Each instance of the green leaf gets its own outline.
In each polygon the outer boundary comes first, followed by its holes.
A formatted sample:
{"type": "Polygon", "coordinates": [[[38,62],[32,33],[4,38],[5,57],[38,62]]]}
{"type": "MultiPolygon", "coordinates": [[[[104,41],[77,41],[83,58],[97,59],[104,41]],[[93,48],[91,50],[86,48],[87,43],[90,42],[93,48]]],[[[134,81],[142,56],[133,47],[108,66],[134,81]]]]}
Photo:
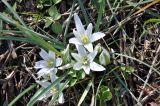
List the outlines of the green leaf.
{"type": "Polygon", "coordinates": [[[45,21],[45,25],[44,28],[46,28],[50,26],[53,22],[50,18],[52,17],[46,17],[45,21]]]}
{"type": "Polygon", "coordinates": [[[69,71],[69,75],[72,77],[76,77],[77,75],[76,76],[76,71],[72,69],[72,70],[69,71]]]}
{"type": "Polygon", "coordinates": [[[78,80],[74,78],[70,80],[70,85],[71,87],[75,85],[77,81],[78,80]]]}
{"type": "Polygon", "coordinates": [[[50,7],[48,11],[50,16],[55,20],[57,20],[61,18],[61,14],[59,13],[57,8],[53,5],[53,6],[50,7]]]}
{"type": "Polygon", "coordinates": [[[61,2],[63,0],[53,0],[54,4],[57,4],[61,2]]]}
{"type": "Polygon", "coordinates": [[[77,74],[77,78],[80,79],[84,79],[86,75],[84,71],[78,71],[77,74]]]}
{"type": "Polygon", "coordinates": [[[129,66],[126,66],[126,72],[128,72],[130,74],[134,72],[135,71],[133,67],[129,66]]]}
{"type": "Polygon", "coordinates": [[[62,31],[62,25],[58,22],[54,22],[56,23],[53,23],[51,27],[52,27],[52,31],[57,34],[61,33],[62,31]]]}
{"type": "Polygon", "coordinates": [[[122,66],[121,65],[120,70],[126,72],[130,74],[134,72],[135,71],[133,67],[129,66],[122,66]]]}
{"type": "Polygon", "coordinates": [[[97,96],[99,96],[97,98],[101,100],[103,100],[108,101],[112,99],[112,93],[111,93],[109,88],[107,87],[109,86],[105,86],[104,85],[100,86],[99,92],[97,96]]]}

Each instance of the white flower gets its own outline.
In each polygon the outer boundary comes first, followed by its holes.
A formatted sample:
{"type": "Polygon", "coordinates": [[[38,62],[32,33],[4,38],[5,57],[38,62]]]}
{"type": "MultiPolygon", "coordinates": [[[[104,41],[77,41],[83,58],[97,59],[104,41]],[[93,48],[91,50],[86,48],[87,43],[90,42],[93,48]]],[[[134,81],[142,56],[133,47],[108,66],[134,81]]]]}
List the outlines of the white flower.
{"type": "Polygon", "coordinates": [[[41,60],[35,63],[35,64],[34,68],[39,69],[40,69],[37,73],[39,77],[47,75],[53,71],[55,74],[57,71],[57,67],[61,65],[62,63],[62,59],[60,58],[56,58],[56,56],[54,52],[50,51],[48,53],[44,50],[42,48],[39,54],[42,58],[44,60],[41,60]]]}
{"type": "MultiPolygon", "coordinates": [[[[51,90],[42,96],[39,100],[42,100],[43,98],[47,98],[51,96],[53,96],[54,97],[58,92],[61,87],[62,87],[63,83],[59,83],[59,84],[51,88],[51,90]]],[[[42,86],[44,88],[46,88],[52,84],[58,77],[54,74],[53,74],[51,78],[51,82],[44,80],[41,81],[37,80],[36,82],[42,86]]],[[[62,104],[64,103],[64,98],[63,93],[60,93],[58,100],[59,103],[62,104]]]]}
{"type": "Polygon", "coordinates": [[[78,70],[82,69],[83,67],[83,69],[87,75],[88,74],[90,73],[90,70],[97,71],[104,71],[105,69],[104,67],[100,65],[93,61],[97,54],[97,51],[95,50],[92,52],[91,52],[88,54],[84,47],[80,45],[75,46],[77,47],[78,53],[79,54],[73,53],[71,54],[73,57],[77,62],[74,64],[73,69],[78,70]]]}
{"type": "Polygon", "coordinates": [[[73,32],[75,36],[76,37],[74,37],[70,39],[69,38],[69,43],[72,43],[78,45],[84,45],[85,48],[90,52],[94,51],[93,50],[93,47],[92,42],[99,40],[99,39],[104,37],[105,35],[104,33],[98,32],[92,34],[92,31],[93,27],[91,23],[88,25],[87,30],[84,29],[84,26],[83,26],[81,21],[78,15],[75,13],[74,15],[74,19],[76,27],[76,30],[78,31],[73,30],[73,32]]]}

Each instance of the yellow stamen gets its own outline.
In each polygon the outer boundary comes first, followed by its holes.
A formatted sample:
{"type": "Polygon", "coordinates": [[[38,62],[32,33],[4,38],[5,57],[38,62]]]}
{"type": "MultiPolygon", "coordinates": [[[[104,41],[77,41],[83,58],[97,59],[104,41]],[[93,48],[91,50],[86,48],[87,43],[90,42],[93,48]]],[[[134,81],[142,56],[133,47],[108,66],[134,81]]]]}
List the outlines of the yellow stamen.
{"type": "Polygon", "coordinates": [[[54,87],[51,89],[53,93],[56,93],[57,91],[58,90],[54,87]]]}
{"type": "Polygon", "coordinates": [[[82,43],[86,44],[89,43],[89,39],[87,35],[82,35],[81,38],[82,43]]]}
{"type": "Polygon", "coordinates": [[[85,65],[89,63],[88,59],[86,58],[88,57],[84,57],[82,60],[82,63],[85,65]]]}
{"type": "Polygon", "coordinates": [[[56,62],[54,60],[51,60],[47,61],[48,66],[50,67],[54,66],[54,62],[56,62]]]}

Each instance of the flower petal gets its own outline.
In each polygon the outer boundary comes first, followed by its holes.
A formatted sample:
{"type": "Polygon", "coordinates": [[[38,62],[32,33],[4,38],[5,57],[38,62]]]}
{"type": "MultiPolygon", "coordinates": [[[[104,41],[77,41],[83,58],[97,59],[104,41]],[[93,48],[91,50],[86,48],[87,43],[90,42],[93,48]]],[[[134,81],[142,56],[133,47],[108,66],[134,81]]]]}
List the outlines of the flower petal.
{"type": "Polygon", "coordinates": [[[80,38],[81,34],[73,29],[73,34],[74,34],[76,38],[80,40],[80,38]]]}
{"type": "Polygon", "coordinates": [[[39,68],[44,68],[48,66],[48,63],[46,61],[42,60],[35,62],[35,64],[34,68],[38,69],[39,68]]]}
{"type": "Polygon", "coordinates": [[[78,54],[75,53],[71,53],[72,56],[76,61],[80,61],[82,57],[78,54]]]}
{"type": "Polygon", "coordinates": [[[82,35],[83,33],[84,35],[85,30],[83,25],[78,15],[77,14],[76,12],[74,15],[74,19],[77,31],[82,35]]]}
{"type": "Polygon", "coordinates": [[[47,88],[51,83],[47,81],[43,80],[43,81],[36,80],[36,82],[42,86],[42,87],[47,88]]]}
{"type": "Polygon", "coordinates": [[[50,59],[48,53],[44,50],[42,48],[39,54],[44,60],[49,60],[50,59]]]}
{"type": "Polygon", "coordinates": [[[85,30],[85,34],[89,37],[90,40],[91,38],[93,26],[91,22],[88,26],[86,32],[85,30]]]}
{"type": "Polygon", "coordinates": [[[78,62],[74,64],[73,68],[74,70],[78,70],[82,69],[82,64],[79,62],[78,62]]]}
{"type": "Polygon", "coordinates": [[[96,71],[104,71],[106,69],[104,67],[94,62],[91,62],[90,65],[91,70],[96,71]]]}
{"type": "Polygon", "coordinates": [[[69,43],[71,43],[77,45],[82,45],[82,43],[75,37],[69,39],[69,43]]]}
{"type": "Polygon", "coordinates": [[[64,98],[63,93],[60,93],[58,100],[59,103],[62,104],[64,103],[64,98]]]}
{"type": "Polygon", "coordinates": [[[83,46],[90,52],[94,51],[93,50],[93,46],[92,43],[90,43],[83,46]]]}
{"type": "Polygon", "coordinates": [[[88,57],[89,61],[92,62],[96,56],[97,55],[97,51],[95,49],[93,52],[89,53],[87,57],[88,57]]]}
{"type": "Polygon", "coordinates": [[[90,72],[90,67],[88,66],[84,66],[82,67],[86,74],[89,74],[90,72]]]}
{"type": "Polygon", "coordinates": [[[56,67],[60,66],[62,63],[62,59],[61,58],[57,58],[56,61],[56,67]]]}
{"type": "Polygon", "coordinates": [[[48,54],[50,59],[55,59],[55,53],[51,51],[50,50],[48,54]]]}
{"type": "Polygon", "coordinates": [[[91,42],[97,41],[98,40],[104,37],[105,35],[106,34],[99,32],[95,32],[97,33],[93,33],[90,40],[91,40],[91,42]]]}
{"type": "Polygon", "coordinates": [[[87,51],[85,49],[82,45],[76,45],[76,47],[78,51],[78,52],[82,57],[87,55],[87,51]]]}
{"type": "Polygon", "coordinates": [[[68,69],[74,66],[72,65],[74,64],[69,63],[60,67],[58,67],[58,69],[63,70],[68,69]]]}
{"type": "Polygon", "coordinates": [[[55,72],[57,72],[57,69],[53,70],[50,71],[50,76],[51,82],[53,82],[59,77],[57,77],[55,72]]]}
{"type": "Polygon", "coordinates": [[[48,68],[44,68],[40,69],[37,73],[38,77],[42,77],[41,76],[49,74],[49,70],[51,69],[48,68]]]}

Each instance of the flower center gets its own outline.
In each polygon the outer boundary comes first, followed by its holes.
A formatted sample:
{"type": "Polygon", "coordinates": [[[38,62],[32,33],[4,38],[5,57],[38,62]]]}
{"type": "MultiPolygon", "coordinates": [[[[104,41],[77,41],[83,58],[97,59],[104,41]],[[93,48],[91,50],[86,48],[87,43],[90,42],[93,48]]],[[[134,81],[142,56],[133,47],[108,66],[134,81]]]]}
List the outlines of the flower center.
{"type": "Polygon", "coordinates": [[[88,58],[86,57],[85,56],[82,60],[82,64],[87,65],[89,62],[88,58]]]}
{"type": "Polygon", "coordinates": [[[49,67],[53,67],[54,65],[54,61],[55,63],[54,59],[50,59],[52,60],[48,60],[47,63],[49,67]]]}
{"type": "Polygon", "coordinates": [[[54,93],[58,92],[57,91],[56,87],[54,87],[50,90],[54,93]]]}
{"type": "Polygon", "coordinates": [[[89,43],[89,39],[87,35],[82,35],[81,38],[82,43],[86,44],[89,43]]]}

